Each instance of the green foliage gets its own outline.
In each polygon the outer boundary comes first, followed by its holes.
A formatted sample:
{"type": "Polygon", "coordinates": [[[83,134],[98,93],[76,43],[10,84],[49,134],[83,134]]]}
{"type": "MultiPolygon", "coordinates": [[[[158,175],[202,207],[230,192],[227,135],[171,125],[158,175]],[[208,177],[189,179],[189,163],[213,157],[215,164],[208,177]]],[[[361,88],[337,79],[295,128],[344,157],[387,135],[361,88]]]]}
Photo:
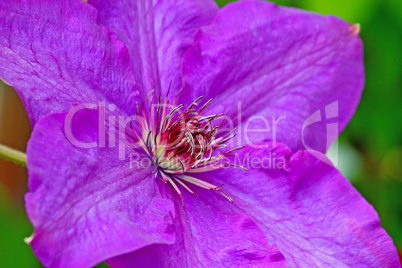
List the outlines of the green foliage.
{"type": "Polygon", "coordinates": [[[5,199],[6,195],[2,188],[0,188],[0,243],[1,267],[42,267],[39,262],[35,257],[30,246],[24,242],[24,238],[28,237],[32,234],[33,230],[32,226],[30,225],[22,206],[19,210],[13,205],[9,203],[10,201],[5,199]]]}
{"type": "Polygon", "coordinates": [[[377,2],[381,2],[378,0],[353,0],[349,1],[329,0],[321,1],[323,0],[304,0],[300,1],[303,8],[309,10],[324,14],[331,14],[336,15],[352,23],[359,23],[364,24],[367,20],[371,18],[376,6],[377,2]]]}

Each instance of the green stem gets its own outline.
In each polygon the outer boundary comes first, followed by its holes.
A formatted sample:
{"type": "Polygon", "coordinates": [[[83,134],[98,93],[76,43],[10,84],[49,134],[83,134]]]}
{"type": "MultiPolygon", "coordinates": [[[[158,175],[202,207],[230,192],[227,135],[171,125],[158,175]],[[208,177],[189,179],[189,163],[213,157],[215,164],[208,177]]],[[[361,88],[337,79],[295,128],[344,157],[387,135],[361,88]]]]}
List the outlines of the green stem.
{"type": "Polygon", "coordinates": [[[0,144],[0,157],[4,158],[11,161],[19,164],[26,165],[27,158],[26,154],[22,152],[9,147],[4,145],[0,144]]]}

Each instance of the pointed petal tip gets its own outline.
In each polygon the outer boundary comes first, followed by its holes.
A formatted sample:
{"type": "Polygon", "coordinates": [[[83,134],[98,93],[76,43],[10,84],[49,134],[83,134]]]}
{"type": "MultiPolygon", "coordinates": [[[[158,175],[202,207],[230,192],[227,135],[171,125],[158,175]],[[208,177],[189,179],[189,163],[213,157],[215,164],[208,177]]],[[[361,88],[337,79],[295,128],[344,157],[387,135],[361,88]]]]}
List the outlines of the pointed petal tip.
{"type": "Polygon", "coordinates": [[[24,242],[29,245],[30,245],[34,237],[34,234],[31,235],[31,236],[24,238],[24,242]]]}
{"type": "Polygon", "coordinates": [[[356,24],[351,25],[350,30],[350,31],[354,36],[358,36],[360,33],[361,29],[361,25],[358,23],[356,24]]]}

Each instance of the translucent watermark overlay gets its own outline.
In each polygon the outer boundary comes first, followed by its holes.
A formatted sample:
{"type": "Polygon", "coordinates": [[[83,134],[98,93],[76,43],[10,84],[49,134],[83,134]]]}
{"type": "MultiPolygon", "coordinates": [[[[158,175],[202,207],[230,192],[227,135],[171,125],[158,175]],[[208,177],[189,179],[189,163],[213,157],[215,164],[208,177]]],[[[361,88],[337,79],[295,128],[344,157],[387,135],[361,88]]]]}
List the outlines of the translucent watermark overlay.
{"type": "MultiPolygon", "coordinates": [[[[72,145],[81,149],[104,148],[115,148],[120,161],[129,161],[130,168],[147,168],[154,165],[152,159],[132,150],[142,150],[141,146],[135,140],[133,128],[139,128],[145,119],[138,115],[128,116],[119,114],[115,105],[102,102],[96,104],[92,103],[84,103],[75,106],[67,113],[64,124],[65,136],[72,145]],[[97,140],[84,141],[74,135],[73,126],[78,113],[87,109],[96,111],[98,115],[97,140]]],[[[213,124],[219,125],[218,134],[234,133],[236,137],[231,140],[227,149],[239,146],[248,146],[247,152],[237,151],[232,154],[230,160],[222,159],[220,164],[227,165],[231,164],[241,166],[247,169],[284,169],[286,165],[286,157],[269,152],[266,156],[253,157],[248,151],[253,150],[260,150],[268,147],[275,148],[278,144],[283,142],[283,137],[295,121],[287,115],[272,115],[268,116],[258,115],[250,116],[244,119],[240,101],[237,105],[236,117],[223,116],[213,124]]],[[[304,150],[308,151],[316,158],[330,165],[338,166],[338,150],[336,138],[339,132],[339,101],[335,101],[313,112],[300,126],[299,133],[295,135],[294,130],[291,134],[295,140],[299,138],[304,150]],[[331,161],[321,152],[309,143],[308,135],[316,135],[325,142],[326,150],[331,146],[331,161]],[[324,130],[321,126],[320,133],[315,133],[310,130],[317,124],[325,125],[324,130]]],[[[161,108],[161,104],[152,104],[147,107],[152,124],[162,124],[165,122],[158,122],[158,114],[161,108]]],[[[172,111],[177,107],[169,106],[167,110],[172,111]]],[[[180,113],[182,109],[177,109],[176,113],[180,113]]],[[[171,118],[175,118],[173,113],[171,118]]]]}
{"type": "MultiPolygon", "coordinates": [[[[233,165],[240,166],[247,170],[254,169],[285,169],[287,164],[287,160],[285,156],[279,155],[274,152],[269,152],[268,154],[261,156],[255,156],[248,152],[244,154],[234,154],[233,160],[225,159],[218,163],[214,163],[209,166],[214,167],[218,167],[222,166],[222,168],[228,167],[232,167],[233,165]]],[[[134,152],[129,154],[129,168],[137,170],[152,168],[154,166],[154,162],[150,158],[146,157],[142,154],[136,153],[138,152],[134,152]]],[[[173,160],[172,165],[180,165],[179,161],[173,160]]]]}

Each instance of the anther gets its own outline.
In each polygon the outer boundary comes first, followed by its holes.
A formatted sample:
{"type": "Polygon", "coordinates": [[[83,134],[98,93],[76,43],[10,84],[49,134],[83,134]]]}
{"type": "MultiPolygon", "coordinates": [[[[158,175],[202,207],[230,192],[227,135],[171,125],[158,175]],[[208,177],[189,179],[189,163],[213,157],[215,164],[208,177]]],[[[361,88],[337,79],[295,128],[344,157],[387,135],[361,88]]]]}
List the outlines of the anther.
{"type": "MultiPolygon", "coordinates": [[[[231,134],[235,131],[235,129],[223,137],[217,137],[219,127],[223,124],[225,117],[218,126],[214,126],[213,121],[225,115],[223,114],[217,114],[206,116],[201,116],[201,114],[213,101],[213,99],[208,100],[198,111],[195,108],[203,98],[203,95],[194,100],[185,110],[183,104],[176,105],[177,98],[186,85],[177,93],[170,109],[168,97],[172,83],[171,81],[166,97],[164,101],[159,96],[156,109],[150,104],[149,109],[145,109],[145,102],[141,104],[137,102],[137,114],[136,116],[140,132],[135,129],[132,120],[130,125],[134,133],[133,139],[140,145],[153,160],[156,167],[155,178],[160,174],[161,180],[165,183],[169,183],[176,193],[179,194],[183,203],[183,199],[178,185],[195,195],[197,194],[186,185],[189,183],[210,190],[219,190],[231,203],[234,200],[221,190],[220,186],[216,186],[196,178],[192,176],[204,172],[230,167],[248,170],[243,167],[222,161],[228,157],[235,151],[243,148],[242,146],[234,148],[223,153],[218,149],[227,147],[226,143],[236,135],[231,134]]],[[[146,96],[145,101],[150,98],[152,104],[154,89],[146,96]]]]}

